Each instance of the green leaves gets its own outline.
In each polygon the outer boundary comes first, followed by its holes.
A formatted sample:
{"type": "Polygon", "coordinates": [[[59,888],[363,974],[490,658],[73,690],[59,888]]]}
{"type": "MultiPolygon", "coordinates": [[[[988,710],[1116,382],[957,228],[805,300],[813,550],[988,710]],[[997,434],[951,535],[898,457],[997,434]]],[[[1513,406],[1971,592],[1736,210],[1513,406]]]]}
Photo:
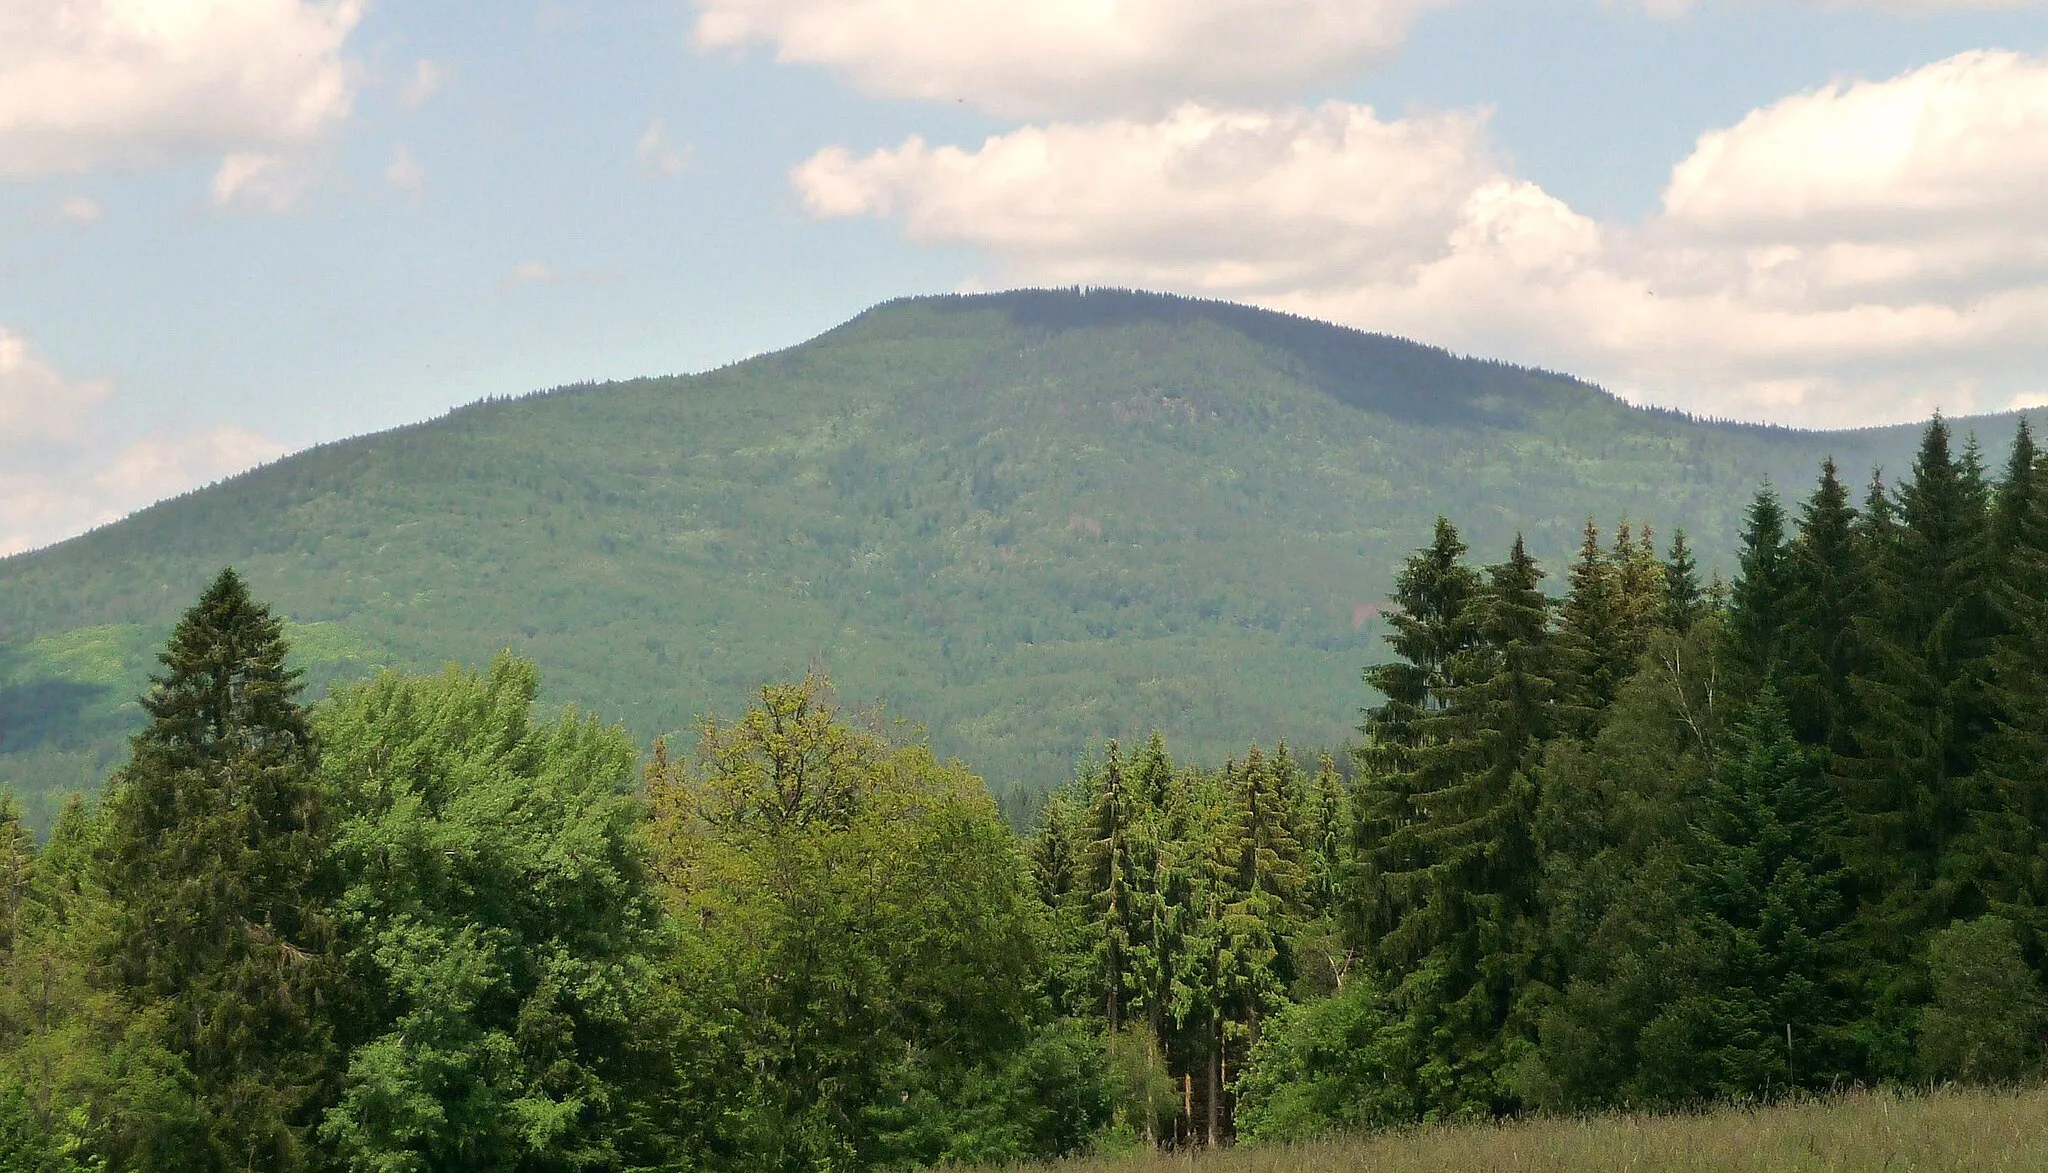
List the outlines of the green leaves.
{"type": "Polygon", "coordinates": [[[662,1138],[648,1133],[634,1105],[660,1092],[660,1038],[647,1036],[639,1009],[650,999],[663,946],[658,902],[645,867],[640,806],[631,794],[637,753],[623,732],[569,712],[543,723],[531,715],[539,683],[532,665],[503,656],[481,675],[451,669],[435,677],[382,676],[338,694],[319,714],[324,777],[341,810],[335,854],[350,881],[339,904],[360,1017],[338,1102],[326,1112],[320,1134],[347,1167],[367,1170],[536,1169],[614,1166],[655,1159],[662,1138]]]}

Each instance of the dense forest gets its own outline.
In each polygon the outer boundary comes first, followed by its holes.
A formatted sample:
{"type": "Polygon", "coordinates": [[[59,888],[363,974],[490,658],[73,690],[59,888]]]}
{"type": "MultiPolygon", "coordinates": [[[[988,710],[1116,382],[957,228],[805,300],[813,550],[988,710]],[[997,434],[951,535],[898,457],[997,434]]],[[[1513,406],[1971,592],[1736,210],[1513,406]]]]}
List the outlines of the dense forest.
{"type": "MultiPolygon", "coordinates": [[[[968,761],[998,788],[1042,792],[1066,778],[1087,746],[1164,731],[1181,753],[1217,763],[1255,738],[1335,746],[1355,722],[1358,666],[1376,653],[1388,583],[1438,511],[1457,517],[1475,548],[1504,549],[1517,529],[1546,561],[1569,559],[1585,515],[1647,517],[1692,532],[1711,566],[1725,569],[1751,489],[1765,476],[1803,479],[1827,451],[1860,469],[1909,461],[1916,428],[1826,433],[1701,420],[1632,406],[1589,384],[1259,309],[1098,289],[911,299],[882,306],[806,344],[699,375],[638,380],[479,403],[417,426],[321,446],[43,551],[0,560],[0,774],[41,830],[71,790],[98,788],[147,717],[135,703],[177,616],[220,567],[234,564],[283,616],[310,698],[383,667],[423,672],[512,650],[541,669],[551,703],[572,702],[624,723],[640,742],[688,736],[698,714],[737,712],[761,682],[823,669],[850,704],[882,703],[928,728],[936,751],[968,761]]],[[[2003,438],[2010,420],[1969,425],[2003,438]]]]}
{"type": "Polygon", "coordinates": [[[1683,533],[1591,524],[1553,591],[1521,538],[1480,567],[1449,519],[1406,561],[1390,594],[1391,660],[1364,669],[1359,742],[1306,760],[1276,738],[1206,767],[1175,760],[1164,736],[1102,746],[1017,835],[978,778],[873,711],[837,707],[821,680],[768,686],[735,721],[705,720],[687,753],[576,711],[539,716],[536,668],[507,654],[480,671],[383,672],[307,706],[281,621],[224,571],[174,628],[126,761],[98,801],[73,798],[40,842],[9,806],[0,836],[0,1170],[893,1169],[1139,1146],[1256,1142],[1437,1120],[1766,1100],[1856,1084],[2025,1079],[2042,1064],[2048,878],[2048,465],[2023,425],[2001,470],[1935,420],[1902,482],[1851,489],[1831,461],[1793,509],[1766,485],[1749,507],[1731,580],[1703,579],[1683,533]]]}

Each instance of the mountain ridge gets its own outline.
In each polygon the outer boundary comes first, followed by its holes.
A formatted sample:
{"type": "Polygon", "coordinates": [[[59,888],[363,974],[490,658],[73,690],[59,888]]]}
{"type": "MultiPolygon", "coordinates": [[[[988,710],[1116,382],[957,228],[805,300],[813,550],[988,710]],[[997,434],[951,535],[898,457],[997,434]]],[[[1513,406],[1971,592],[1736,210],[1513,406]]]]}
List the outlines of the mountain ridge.
{"type": "MultiPolygon", "coordinates": [[[[117,756],[152,641],[208,575],[233,562],[313,640],[304,659],[315,687],[378,667],[477,661],[508,647],[540,662],[552,696],[627,722],[640,738],[683,730],[697,714],[733,711],[759,681],[825,666],[853,701],[884,701],[1003,785],[1052,781],[1088,741],[1164,727],[1205,755],[1272,728],[1313,746],[1343,737],[1365,695],[1356,670],[1377,655],[1369,610],[1439,510],[1469,527],[1478,561],[1494,560],[1517,529],[1553,564],[1572,549],[1589,510],[1618,507],[1660,529],[1683,523],[1713,564],[1722,561],[1743,503],[1761,475],[1800,492],[1823,454],[1857,465],[1902,465],[1917,425],[1829,433],[1713,420],[1632,405],[1585,381],[1231,303],[1119,291],[1038,291],[894,299],[796,346],[697,374],[586,384],[469,404],[428,421],[317,446],[53,546],[0,561],[0,777],[36,802],[94,781],[117,756]]],[[[2001,429],[2010,416],[1958,422],[2001,429]]]]}

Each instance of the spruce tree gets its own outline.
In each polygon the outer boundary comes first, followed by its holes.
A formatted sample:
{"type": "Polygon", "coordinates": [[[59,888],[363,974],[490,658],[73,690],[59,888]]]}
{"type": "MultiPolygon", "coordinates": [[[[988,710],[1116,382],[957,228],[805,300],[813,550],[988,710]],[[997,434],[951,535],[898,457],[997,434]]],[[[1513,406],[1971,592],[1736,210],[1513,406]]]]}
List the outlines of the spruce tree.
{"type": "Polygon", "coordinates": [[[1832,457],[1824,462],[1820,482],[1802,509],[1797,536],[1792,544],[1782,691],[1799,740],[1841,754],[1854,753],[1849,733],[1857,718],[1850,676],[1856,668],[1856,626],[1859,617],[1870,614],[1869,581],[1855,529],[1857,517],[1832,457]]]}
{"type": "Polygon", "coordinates": [[[1602,713],[1610,705],[1631,664],[1622,557],[1633,556],[1632,542],[1612,557],[1601,547],[1599,530],[1589,518],[1584,529],[1579,554],[1569,573],[1569,591],[1560,607],[1556,637],[1561,678],[1560,701],[1566,725],[1576,736],[1589,737],[1597,730],[1602,713]]]}
{"type": "Polygon", "coordinates": [[[1511,1013],[1535,960],[1540,928],[1534,900],[1540,873],[1530,834],[1537,797],[1527,772],[1542,741],[1556,734],[1556,652],[1550,637],[1550,603],[1540,590],[1541,572],[1518,535],[1507,561],[1488,568],[1487,590],[1478,606],[1480,645],[1468,654],[1444,707],[1428,717],[1408,781],[1416,818],[1376,847],[1377,864],[1395,898],[1398,920],[1376,944],[1377,964],[1397,1001],[1407,1006],[1405,1029],[1415,1041],[1411,1079],[1419,1111],[1456,1115],[1499,1111],[1513,1100],[1502,1078],[1511,1013]]]}
{"type": "Polygon", "coordinates": [[[1647,522],[1638,527],[1634,540],[1630,539],[1630,526],[1625,521],[1619,528],[1612,556],[1619,589],[1619,676],[1624,679],[1635,671],[1638,660],[1647,650],[1654,631],[1669,625],[1665,619],[1665,568],[1656,553],[1652,528],[1647,522]]]}
{"type": "Polygon", "coordinates": [[[1483,589],[1480,574],[1464,562],[1467,548],[1455,527],[1441,515],[1436,520],[1432,542],[1409,557],[1396,580],[1387,639],[1398,659],[1365,668],[1364,682],[1382,695],[1381,703],[1365,710],[1361,730],[1367,740],[1356,756],[1362,774],[1354,816],[1351,854],[1358,866],[1346,927],[1358,947],[1377,941],[1412,908],[1403,886],[1389,886],[1387,876],[1412,874],[1422,863],[1416,852],[1414,791],[1424,784],[1425,764],[1419,759],[1426,723],[1439,718],[1462,680],[1479,640],[1477,601],[1483,589]]]}
{"type": "Polygon", "coordinates": [[[1664,623],[1682,635],[1689,630],[1705,609],[1696,558],[1687,543],[1684,529],[1674,529],[1672,541],[1664,565],[1664,623]]]}
{"type": "Polygon", "coordinates": [[[1708,947],[1719,1009],[1711,1043],[1695,1062],[1714,1092],[1749,1097],[1787,1086],[1824,1087],[1855,1075],[1859,1060],[1850,1034],[1854,1016],[1844,949],[1847,874],[1838,855],[1846,820],[1839,796],[1825,778],[1815,754],[1796,740],[1783,700],[1769,686],[1734,729],[1701,803],[1692,871],[1703,915],[1700,935],[1708,947]]]}
{"type": "Polygon", "coordinates": [[[333,942],[328,824],[313,771],[314,753],[297,671],[287,666],[283,626],[230,569],[222,572],[180,620],[161,659],[165,669],[142,702],[151,722],[132,742],[132,761],[117,774],[107,800],[105,835],[95,864],[96,878],[115,904],[115,927],[104,961],[106,978],[134,1010],[166,1024],[166,1045],[185,1065],[196,1093],[207,1150],[190,1158],[211,1169],[296,1169],[312,1161],[307,1133],[332,1086],[335,1058],[330,1024],[333,942]]]}
{"type": "Polygon", "coordinates": [[[1755,681],[1762,682],[1777,667],[1791,586],[1791,565],[1785,538],[1785,514],[1776,492],[1767,484],[1756,495],[1748,511],[1739,554],[1740,573],[1731,590],[1729,628],[1736,657],[1755,681]]]}
{"type": "Polygon", "coordinates": [[[1468,549],[1452,523],[1439,515],[1431,544],[1410,556],[1396,580],[1387,638],[1399,659],[1365,668],[1365,683],[1383,696],[1381,704],[1365,710],[1361,731],[1366,735],[1369,759],[1378,772],[1397,773],[1408,767],[1401,755],[1416,742],[1418,725],[1428,713],[1441,707],[1453,683],[1452,664],[1477,642],[1476,614],[1469,607],[1481,590],[1481,577],[1463,561],[1468,549]]]}
{"type": "Polygon", "coordinates": [[[1088,817],[1087,880],[1093,923],[1098,1002],[1110,1031],[1120,1030],[1132,984],[1133,933],[1138,881],[1133,820],[1136,809],[1118,742],[1110,741],[1104,763],[1095,774],[1088,817]]]}
{"type": "Polygon", "coordinates": [[[2042,738],[2048,735],[2048,456],[2036,450],[2027,421],[2021,420],[2004,477],[2000,483],[1992,521],[1992,603],[1996,626],[1986,700],[1994,723],[1985,740],[1980,765],[1988,798],[1970,830],[1975,849],[1987,855],[1992,866],[1983,880],[1991,907],[2019,930],[2027,947],[2037,948],[2048,925],[2048,831],[2048,763],[2041,752],[2042,738]]]}
{"type": "Polygon", "coordinates": [[[1129,791],[1136,806],[1132,832],[1132,918],[1130,960],[1132,1009],[1142,1015],[1152,1040],[1166,1041],[1172,1005],[1172,980],[1184,913],[1174,902],[1182,897],[1178,843],[1187,833],[1186,803],[1162,734],[1155,730],[1130,769],[1129,791]]]}

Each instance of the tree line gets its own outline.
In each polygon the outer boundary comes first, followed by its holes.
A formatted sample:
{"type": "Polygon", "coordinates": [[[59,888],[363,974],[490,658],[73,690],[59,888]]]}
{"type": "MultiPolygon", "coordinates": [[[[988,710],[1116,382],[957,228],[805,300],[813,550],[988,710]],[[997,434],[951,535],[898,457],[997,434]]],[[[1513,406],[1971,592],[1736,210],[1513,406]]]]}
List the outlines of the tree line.
{"type": "Polygon", "coordinates": [[[1794,515],[1767,485],[1749,508],[1734,581],[1704,583],[1681,531],[1659,557],[1649,528],[1621,525],[1610,543],[1592,524],[1556,598],[1518,539],[1501,562],[1476,568],[1448,519],[1400,572],[1390,611],[1392,660],[1364,672],[1375,692],[1349,771],[1253,750],[1216,772],[1173,770],[1158,739],[1128,762],[1116,747],[1049,802],[1031,851],[1036,881],[1056,929],[1047,987],[1069,1015],[1092,1017],[1124,1060],[1127,1115],[1144,1134],[1176,1140],[1301,1137],[1325,1130],[1614,1107],[1655,1109],[1887,1082],[2016,1079],[2037,1071],[2048,1014],[2041,987],[2048,869],[2048,466],[2023,423],[2001,476],[1935,420],[1903,485],[1873,477],[1858,506],[1831,461],[1794,515]]]}
{"type": "Polygon", "coordinates": [[[1500,562],[1476,568],[1448,519],[1398,575],[1389,610],[1391,661],[1368,668],[1360,743],[1336,753],[1253,746],[1218,767],[1177,764],[1158,734],[1140,749],[1108,743],[1015,834],[977,777],[869,713],[839,711],[819,680],[769,686],[736,722],[706,721],[692,752],[650,751],[586,714],[539,715],[535,669],[507,655],[480,672],[387,673],[305,706],[278,620],[227,570],[178,624],[144,704],[151,720],[99,801],[72,800],[42,843],[0,807],[0,1170],[159,1169],[533,1170],[898,1168],[1044,1157],[1124,1145],[1195,1145],[1522,1113],[1765,1099],[1861,1083],[2026,1078],[2042,1061],[2048,839],[2048,466],[2023,425],[2000,473],[1934,421],[1907,480],[1852,495],[1831,463],[1793,514],[1767,486],[1751,506],[1733,581],[1704,583],[1681,533],[1659,553],[1648,527],[1594,528],[1554,596],[1518,540],[1500,562]]]}

